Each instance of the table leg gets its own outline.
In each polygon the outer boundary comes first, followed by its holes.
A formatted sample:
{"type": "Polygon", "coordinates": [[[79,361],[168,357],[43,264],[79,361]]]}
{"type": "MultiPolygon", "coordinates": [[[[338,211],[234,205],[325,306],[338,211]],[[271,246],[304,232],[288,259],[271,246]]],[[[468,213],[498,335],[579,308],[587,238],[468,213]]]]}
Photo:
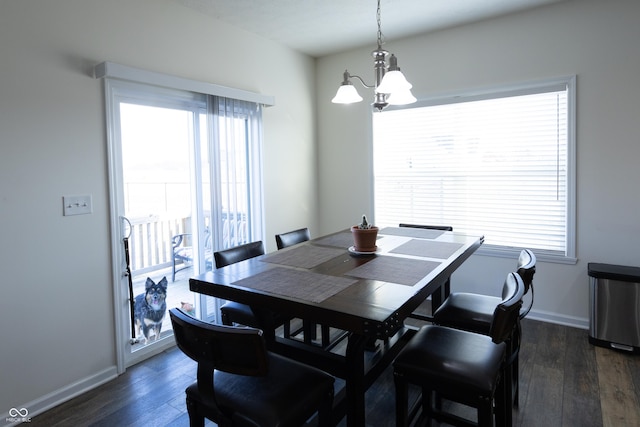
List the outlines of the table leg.
{"type": "Polygon", "coordinates": [[[303,319],[303,328],[304,342],[308,344],[311,344],[317,337],[316,324],[313,322],[308,321],[303,319]]]}
{"type": "Polygon", "coordinates": [[[351,333],[348,338],[348,342],[346,352],[346,364],[347,370],[345,380],[346,384],[347,414],[347,426],[352,427],[364,427],[365,423],[365,393],[366,391],[364,373],[364,353],[367,337],[351,333]]]}
{"type": "Polygon", "coordinates": [[[449,295],[450,293],[450,279],[447,279],[446,282],[433,292],[431,296],[432,298],[432,315],[436,309],[440,306],[449,295]]]}
{"type": "Polygon", "coordinates": [[[270,342],[274,341],[275,337],[275,331],[276,327],[273,313],[267,310],[263,310],[253,307],[252,308],[262,330],[266,341],[270,342]]]}

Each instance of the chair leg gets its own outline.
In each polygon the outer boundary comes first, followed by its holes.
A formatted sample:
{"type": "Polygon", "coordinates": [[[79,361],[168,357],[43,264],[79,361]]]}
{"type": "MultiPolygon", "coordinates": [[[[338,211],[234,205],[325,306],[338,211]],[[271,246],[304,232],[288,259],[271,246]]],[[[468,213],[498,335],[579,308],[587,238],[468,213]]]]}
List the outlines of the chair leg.
{"type": "Polygon", "coordinates": [[[396,399],[396,427],[408,427],[408,385],[400,375],[394,374],[394,379],[396,399]]]}
{"type": "Polygon", "coordinates": [[[502,412],[504,420],[504,427],[513,427],[513,403],[512,384],[507,389],[505,386],[504,394],[504,398],[502,406],[502,412]]]}
{"type": "Polygon", "coordinates": [[[196,403],[187,398],[186,403],[188,415],[189,415],[190,427],[204,427],[205,423],[205,417],[198,412],[197,405],[196,403]]]}
{"type": "Polygon", "coordinates": [[[226,313],[222,312],[221,313],[221,320],[223,325],[229,326],[233,326],[233,322],[232,321],[226,313]]]}
{"type": "Polygon", "coordinates": [[[513,404],[516,409],[519,405],[519,367],[518,356],[516,356],[514,360],[512,365],[513,387],[514,389],[513,404]]]}
{"type": "Polygon", "coordinates": [[[514,355],[511,361],[511,371],[512,381],[511,385],[513,394],[511,397],[513,398],[513,406],[517,408],[519,405],[519,357],[520,345],[522,338],[522,327],[520,319],[518,319],[513,337],[510,343],[511,347],[512,345],[511,351],[514,355]]]}
{"type": "Polygon", "coordinates": [[[503,383],[505,398],[505,402],[510,402],[510,407],[513,402],[513,363],[508,365],[503,368],[503,377],[500,381],[503,383]]]}
{"type": "Polygon", "coordinates": [[[442,409],[442,399],[439,393],[425,387],[422,387],[422,416],[426,424],[430,426],[431,422],[434,417],[434,413],[439,413],[442,409]]]}
{"type": "Polygon", "coordinates": [[[321,405],[318,410],[318,427],[328,427],[333,425],[332,413],[333,401],[333,388],[326,397],[321,405]]]}
{"type": "Polygon", "coordinates": [[[478,414],[478,427],[494,427],[493,405],[492,398],[485,397],[480,400],[477,410],[478,414]]]}
{"type": "Polygon", "coordinates": [[[204,427],[205,423],[205,418],[201,416],[193,415],[190,414],[189,417],[190,423],[190,427],[204,427]]]}
{"type": "MultiPolygon", "coordinates": [[[[442,397],[439,393],[435,393],[434,391],[433,409],[434,407],[437,411],[441,411],[442,409],[442,397]]],[[[423,389],[423,393],[424,395],[424,391],[423,389]]]]}
{"type": "MultiPolygon", "coordinates": [[[[512,427],[513,422],[512,415],[512,402],[511,387],[508,387],[506,383],[507,379],[503,376],[499,381],[494,398],[495,402],[495,411],[496,425],[500,427],[512,427]]],[[[504,370],[509,370],[512,368],[508,366],[504,370]]]]}

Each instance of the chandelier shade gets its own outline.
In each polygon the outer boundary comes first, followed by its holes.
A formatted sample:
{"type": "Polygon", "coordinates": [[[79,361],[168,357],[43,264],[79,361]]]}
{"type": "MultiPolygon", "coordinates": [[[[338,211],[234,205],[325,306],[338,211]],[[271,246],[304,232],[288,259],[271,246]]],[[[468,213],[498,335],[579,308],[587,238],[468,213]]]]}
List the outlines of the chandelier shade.
{"type": "Polygon", "coordinates": [[[349,104],[362,101],[363,99],[358,93],[350,80],[355,77],[366,88],[374,88],[374,99],[373,106],[375,110],[381,111],[389,105],[403,105],[416,102],[416,99],[411,92],[412,85],[407,80],[397,64],[397,58],[394,54],[390,54],[388,66],[386,60],[389,53],[382,49],[383,39],[381,28],[380,0],[377,1],[377,23],[378,27],[377,40],[377,49],[372,52],[374,59],[374,76],[375,80],[373,85],[367,85],[361,77],[356,75],[352,75],[345,69],[343,81],[332,101],[333,103],[344,104],[349,104]]]}
{"type": "Polygon", "coordinates": [[[346,104],[355,103],[362,101],[363,99],[352,84],[348,84],[346,85],[341,85],[332,101],[334,103],[346,104]]]}
{"type": "Polygon", "coordinates": [[[389,61],[389,66],[376,90],[377,92],[389,94],[401,91],[408,91],[412,88],[412,84],[408,82],[403,73],[402,73],[397,65],[397,58],[392,54],[389,61]]]}
{"type": "Polygon", "coordinates": [[[397,91],[390,95],[388,95],[386,100],[389,105],[405,105],[412,104],[418,100],[413,95],[409,89],[404,91],[397,91]]]}
{"type": "Polygon", "coordinates": [[[344,77],[343,81],[336,94],[332,100],[333,103],[346,104],[356,103],[362,101],[363,99],[359,94],[351,82],[349,73],[345,69],[344,77]]]}

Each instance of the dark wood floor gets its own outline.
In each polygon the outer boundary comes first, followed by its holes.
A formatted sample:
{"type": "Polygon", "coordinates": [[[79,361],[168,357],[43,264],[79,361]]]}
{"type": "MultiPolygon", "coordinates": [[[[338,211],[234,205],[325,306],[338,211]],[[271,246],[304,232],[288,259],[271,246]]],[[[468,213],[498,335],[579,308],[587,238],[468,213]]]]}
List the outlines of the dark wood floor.
{"type": "MultiPolygon", "coordinates": [[[[570,427],[602,427],[640,426],[640,357],[589,345],[587,331],[573,328],[528,320],[523,321],[523,340],[520,361],[520,407],[515,413],[515,426],[570,427]]],[[[129,369],[120,377],[32,419],[32,426],[189,426],[184,401],[184,389],[195,379],[195,363],[188,359],[178,349],[172,349],[129,369]]],[[[367,420],[369,426],[376,427],[394,426],[395,403],[391,371],[389,368],[367,393],[367,420]]]]}

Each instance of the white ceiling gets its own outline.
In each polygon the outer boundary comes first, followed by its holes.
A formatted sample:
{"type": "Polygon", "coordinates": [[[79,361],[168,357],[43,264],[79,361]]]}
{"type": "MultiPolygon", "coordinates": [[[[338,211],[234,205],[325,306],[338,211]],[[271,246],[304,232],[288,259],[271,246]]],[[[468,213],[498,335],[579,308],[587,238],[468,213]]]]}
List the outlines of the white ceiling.
{"type": "MultiPolygon", "coordinates": [[[[375,46],[377,33],[376,10],[376,0],[173,0],[178,3],[230,24],[280,43],[315,57],[366,45],[375,46]]],[[[494,17],[565,0],[381,0],[381,29],[386,40],[393,40],[408,36],[494,17]]]]}

